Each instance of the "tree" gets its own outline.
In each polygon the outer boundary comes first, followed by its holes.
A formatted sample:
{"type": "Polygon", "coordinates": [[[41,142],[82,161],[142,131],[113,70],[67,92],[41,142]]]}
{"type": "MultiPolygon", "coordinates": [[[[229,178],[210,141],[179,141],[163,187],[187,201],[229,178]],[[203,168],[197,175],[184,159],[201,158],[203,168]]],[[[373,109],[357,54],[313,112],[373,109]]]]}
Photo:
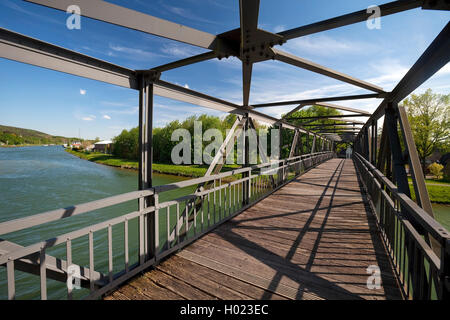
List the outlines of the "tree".
{"type": "Polygon", "coordinates": [[[430,88],[425,93],[418,95],[413,94],[408,98],[403,101],[403,105],[406,109],[409,121],[421,163],[423,172],[425,173],[426,165],[426,158],[431,155],[434,151],[439,150],[442,152],[448,152],[450,148],[450,94],[446,95],[434,94],[430,88]]]}
{"type": "Polygon", "coordinates": [[[440,164],[436,163],[432,163],[428,168],[433,175],[434,175],[436,179],[440,179],[443,174],[443,172],[444,166],[440,164]]]}

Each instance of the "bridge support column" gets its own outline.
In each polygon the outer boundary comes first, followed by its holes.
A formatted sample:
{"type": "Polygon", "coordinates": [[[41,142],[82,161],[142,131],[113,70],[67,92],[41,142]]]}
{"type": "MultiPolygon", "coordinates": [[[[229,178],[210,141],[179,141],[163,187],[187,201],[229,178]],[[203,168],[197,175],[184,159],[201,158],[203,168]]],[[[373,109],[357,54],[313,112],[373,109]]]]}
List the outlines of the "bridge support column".
{"type": "MultiPolygon", "coordinates": [[[[249,143],[249,137],[250,119],[248,113],[246,113],[244,117],[245,121],[242,134],[243,134],[243,140],[244,144],[243,148],[244,164],[243,166],[246,167],[250,166],[249,143]]],[[[243,187],[242,194],[243,194],[242,201],[242,205],[244,206],[250,203],[250,182],[251,181],[247,180],[243,182],[242,189],[243,187]]],[[[244,178],[247,178],[251,176],[251,172],[246,172],[242,174],[244,178]]]]}
{"type": "MultiPolygon", "coordinates": [[[[153,80],[151,76],[143,73],[139,78],[139,155],[139,190],[152,188],[152,173],[153,151],[152,135],[153,121],[153,80]]],[[[156,256],[159,246],[158,214],[156,210],[155,214],[140,215],[139,220],[139,263],[141,264],[150,259],[156,256]]],[[[139,211],[143,211],[146,208],[157,204],[158,200],[157,195],[139,199],[139,211]]]]}

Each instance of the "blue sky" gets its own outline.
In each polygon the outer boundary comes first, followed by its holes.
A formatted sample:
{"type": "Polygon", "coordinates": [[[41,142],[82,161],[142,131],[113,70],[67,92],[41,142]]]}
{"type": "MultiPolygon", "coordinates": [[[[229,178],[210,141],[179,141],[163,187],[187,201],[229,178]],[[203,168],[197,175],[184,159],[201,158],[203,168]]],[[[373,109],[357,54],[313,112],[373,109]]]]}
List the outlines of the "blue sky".
{"type": "MultiPolygon", "coordinates": [[[[136,91],[28,65],[0,58],[0,124],[35,129],[56,135],[73,136],[108,139],[138,124],[138,95],[136,91]]],[[[288,41],[280,49],[378,85],[390,92],[450,19],[449,12],[416,9],[381,18],[381,29],[368,30],[365,22],[288,41]]],[[[0,0],[0,26],[45,41],[132,69],[146,69],[195,54],[203,53],[203,49],[82,17],[80,30],[67,30],[66,25],[67,13],[16,0],[0,0]]],[[[250,104],[327,96],[368,93],[363,89],[275,61],[267,61],[254,65],[250,104]]],[[[239,27],[239,0],[110,0],[110,2],[214,34],[218,34],[239,27]]],[[[370,0],[323,0],[309,1],[287,0],[261,0],[259,27],[274,33],[387,2],[370,0]]],[[[236,58],[204,62],[163,73],[162,79],[237,103],[242,104],[241,76],[240,61],[236,58]]],[[[155,96],[155,126],[162,126],[170,121],[204,113],[221,116],[223,113],[155,96]]],[[[420,93],[431,87],[435,92],[448,94],[450,90],[450,69],[448,64],[415,92],[420,93]]],[[[356,101],[342,101],[340,105],[373,111],[382,100],[371,99],[356,101]]],[[[295,106],[259,109],[264,112],[278,117],[295,106]]]]}

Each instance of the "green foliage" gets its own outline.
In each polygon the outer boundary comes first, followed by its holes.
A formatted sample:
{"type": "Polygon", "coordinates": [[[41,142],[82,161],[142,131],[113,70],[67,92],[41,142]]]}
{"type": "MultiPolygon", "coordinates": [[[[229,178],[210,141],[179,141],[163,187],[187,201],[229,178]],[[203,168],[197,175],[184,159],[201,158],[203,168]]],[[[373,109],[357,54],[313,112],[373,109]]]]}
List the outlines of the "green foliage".
{"type": "MultiPolygon", "coordinates": [[[[195,121],[200,121],[202,125],[202,135],[209,129],[218,129],[222,134],[223,139],[226,134],[226,130],[231,128],[236,119],[236,115],[230,114],[223,119],[213,116],[203,114],[199,116],[192,116],[181,122],[177,120],[171,122],[161,128],[157,128],[153,129],[153,156],[154,162],[171,164],[171,152],[173,148],[180,141],[171,141],[172,133],[177,129],[184,129],[188,130],[191,136],[191,159],[194,160],[194,137],[195,139],[194,124],[195,121]]],[[[117,157],[134,160],[138,160],[139,146],[138,142],[139,138],[139,130],[137,126],[129,131],[123,130],[121,134],[114,138],[113,154],[117,157]]],[[[204,141],[203,148],[212,142],[204,141]]],[[[198,138],[202,141],[201,137],[198,138]]]]}
{"type": "Polygon", "coordinates": [[[119,157],[134,160],[138,160],[139,156],[139,128],[134,128],[129,131],[125,129],[122,132],[122,133],[113,139],[114,146],[113,149],[113,154],[119,157]]]}
{"type": "MultiPolygon", "coordinates": [[[[450,204],[450,187],[447,187],[435,185],[426,184],[426,185],[430,199],[431,202],[438,203],[443,203],[450,204]]],[[[414,189],[413,185],[411,184],[410,183],[411,199],[416,200],[414,189]]]]}
{"type": "Polygon", "coordinates": [[[7,145],[24,145],[47,144],[61,144],[68,143],[72,140],[74,140],[77,138],[69,138],[58,136],[54,136],[41,132],[33,130],[0,125],[0,142],[1,142],[7,145]]]}
{"type": "Polygon", "coordinates": [[[428,168],[431,173],[437,178],[435,179],[440,179],[440,176],[441,178],[443,174],[443,170],[444,166],[440,164],[436,163],[434,163],[430,165],[429,164],[428,168]]]}
{"type": "Polygon", "coordinates": [[[408,98],[404,100],[403,105],[405,106],[418,153],[422,164],[422,168],[425,169],[425,161],[427,157],[431,155],[434,151],[439,150],[443,153],[450,152],[450,95],[433,94],[432,90],[428,89],[424,94],[418,95],[413,94],[408,98]]]}

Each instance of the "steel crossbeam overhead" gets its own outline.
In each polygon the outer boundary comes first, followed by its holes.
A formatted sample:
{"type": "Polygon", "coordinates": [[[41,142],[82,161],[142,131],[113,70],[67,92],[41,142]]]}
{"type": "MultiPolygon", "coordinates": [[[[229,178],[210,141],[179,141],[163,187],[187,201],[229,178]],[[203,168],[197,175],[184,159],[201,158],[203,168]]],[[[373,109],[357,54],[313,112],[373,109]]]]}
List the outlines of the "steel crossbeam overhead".
{"type": "Polygon", "coordinates": [[[318,64],[302,58],[293,55],[274,48],[272,48],[273,54],[275,59],[307,70],[327,76],[350,84],[372,91],[379,93],[384,93],[383,89],[377,86],[371,84],[365,81],[357,79],[340,72],[322,66],[318,64]]]}
{"type": "MultiPolygon", "coordinates": [[[[373,13],[367,12],[367,8],[359,11],[315,23],[308,25],[284,31],[277,33],[282,36],[287,40],[333,29],[356,23],[367,21],[373,13]]],[[[424,2],[423,0],[404,0],[400,1],[395,1],[385,4],[379,6],[381,16],[385,16],[417,8],[422,6],[424,2]]]]}
{"type": "Polygon", "coordinates": [[[328,102],[348,100],[368,99],[371,98],[384,98],[386,95],[386,93],[374,93],[370,94],[352,95],[345,96],[327,97],[312,99],[297,100],[287,101],[275,102],[260,104],[253,104],[252,106],[253,108],[272,107],[288,105],[294,105],[299,104],[310,105],[319,103],[324,102],[328,102]]]}
{"type": "Polygon", "coordinates": [[[320,116],[302,117],[290,117],[285,120],[311,120],[328,119],[331,117],[334,119],[340,118],[353,117],[369,117],[369,115],[365,115],[357,114],[356,115],[352,114],[353,115],[342,115],[324,116],[320,116]]]}
{"type": "Polygon", "coordinates": [[[120,86],[138,90],[138,84],[135,71],[133,70],[118,66],[108,62],[85,55],[48,43],[5,29],[0,27],[0,57],[25,63],[49,69],[67,73],[120,86]]]}
{"type": "Polygon", "coordinates": [[[329,128],[326,128],[322,129],[318,129],[317,133],[318,131],[319,133],[328,132],[340,133],[345,132],[352,132],[356,133],[359,132],[360,129],[358,128],[338,128],[332,129],[334,128],[327,129],[329,128]]]}
{"type": "Polygon", "coordinates": [[[153,70],[157,72],[163,72],[184,66],[199,62],[210,60],[218,57],[220,55],[219,54],[213,51],[208,52],[204,53],[194,56],[190,57],[163,65],[156,67],[155,67],[150,70],[153,70]]]}
{"type": "MultiPolygon", "coordinates": [[[[357,125],[353,125],[346,123],[332,123],[328,124],[305,124],[301,126],[308,127],[312,127],[316,128],[329,127],[340,126],[344,126],[350,128],[355,128],[356,126],[357,125]]],[[[361,128],[359,126],[359,124],[357,128],[361,128]]]]}
{"type": "Polygon", "coordinates": [[[215,35],[152,16],[100,0],[60,0],[56,1],[46,0],[26,0],[26,1],[66,12],[67,8],[72,5],[76,5],[80,7],[82,16],[106,22],[131,29],[162,37],[182,42],[203,48],[213,50],[225,47],[225,44],[215,35]]]}
{"type": "Polygon", "coordinates": [[[332,120],[339,121],[342,123],[353,124],[362,124],[362,125],[366,123],[364,121],[360,121],[352,119],[342,119],[336,118],[332,117],[334,118],[328,118],[328,120],[332,120]]]}
{"type": "Polygon", "coordinates": [[[352,112],[360,114],[369,115],[371,115],[371,113],[363,110],[346,107],[329,103],[320,102],[315,104],[316,105],[328,108],[345,111],[352,112]]]}

